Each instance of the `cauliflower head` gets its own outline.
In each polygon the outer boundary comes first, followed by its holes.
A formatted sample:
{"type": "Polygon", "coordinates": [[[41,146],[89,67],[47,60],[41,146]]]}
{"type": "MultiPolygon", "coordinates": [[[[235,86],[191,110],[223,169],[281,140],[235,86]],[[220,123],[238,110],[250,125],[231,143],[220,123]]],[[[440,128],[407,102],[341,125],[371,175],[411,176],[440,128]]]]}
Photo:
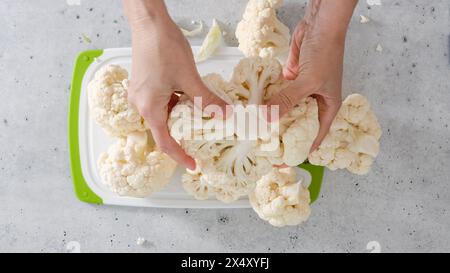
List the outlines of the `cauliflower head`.
{"type": "Polygon", "coordinates": [[[112,191],[122,196],[140,197],[141,198],[146,197],[152,193],[161,190],[169,181],[176,167],[176,163],[167,155],[155,149],[153,142],[149,135],[145,132],[133,132],[124,138],[120,138],[117,142],[110,146],[107,152],[100,155],[97,163],[100,176],[104,184],[112,191]]]}
{"type": "MultiPolygon", "coordinates": [[[[274,164],[287,164],[291,166],[296,166],[304,161],[317,133],[319,124],[317,104],[314,98],[307,98],[294,108],[291,113],[280,120],[280,134],[273,137],[279,144],[269,152],[262,147],[269,141],[265,136],[259,136],[255,139],[241,138],[237,132],[222,132],[223,139],[211,137],[220,130],[207,130],[209,124],[218,121],[207,116],[203,113],[202,117],[195,117],[192,110],[189,115],[180,115],[176,106],[169,119],[169,127],[173,136],[177,139],[188,154],[196,159],[209,185],[228,191],[237,192],[239,196],[246,195],[252,191],[257,181],[271,170],[274,164]],[[198,128],[194,126],[188,137],[175,134],[176,128],[175,124],[189,125],[194,121],[203,125],[198,128]]],[[[213,92],[236,107],[246,107],[263,104],[265,100],[286,86],[285,81],[281,78],[282,68],[279,62],[275,59],[256,57],[249,57],[241,60],[234,70],[230,81],[226,82],[220,75],[212,74],[202,77],[205,84],[213,92]]],[[[195,105],[186,98],[182,98],[178,104],[194,109],[195,105]]],[[[227,122],[234,122],[234,116],[225,120],[225,127],[228,127],[227,122]]],[[[236,124],[237,127],[245,125],[236,124]]]]}
{"type": "Polygon", "coordinates": [[[243,19],[239,22],[235,33],[239,43],[239,49],[243,52],[245,56],[275,57],[278,55],[287,51],[289,47],[290,35],[289,28],[279,21],[276,15],[276,9],[282,5],[282,0],[249,0],[243,15],[243,19]]]}
{"type": "Polygon", "coordinates": [[[143,119],[133,105],[129,103],[127,98],[128,82],[128,74],[126,70],[117,65],[109,65],[103,67],[95,73],[94,79],[88,85],[88,101],[91,115],[96,122],[111,136],[121,137],[125,136],[134,131],[145,131],[147,127],[143,119]]]}
{"type": "Polygon", "coordinates": [[[352,94],[345,99],[342,106],[339,111],[332,124],[329,132],[317,150],[309,155],[309,160],[311,164],[325,166],[332,170],[341,169],[346,169],[355,174],[363,175],[368,173],[375,158],[378,155],[380,146],[381,128],[375,115],[371,109],[369,102],[365,97],[359,94],[352,94]]]}
{"type": "Polygon", "coordinates": [[[249,196],[250,202],[253,208],[260,218],[269,222],[272,226],[281,227],[288,225],[297,225],[305,221],[309,218],[311,212],[310,205],[310,199],[309,190],[302,185],[302,181],[297,181],[295,171],[291,168],[286,168],[282,169],[274,168],[270,173],[264,176],[258,181],[254,190],[249,196]]]}

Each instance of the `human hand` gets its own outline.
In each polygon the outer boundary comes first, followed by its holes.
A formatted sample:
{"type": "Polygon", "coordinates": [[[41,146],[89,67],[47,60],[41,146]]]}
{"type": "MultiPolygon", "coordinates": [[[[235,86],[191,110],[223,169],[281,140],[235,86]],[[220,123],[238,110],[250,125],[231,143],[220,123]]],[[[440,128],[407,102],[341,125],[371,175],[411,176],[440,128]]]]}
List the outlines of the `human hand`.
{"type": "Polygon", "coordinates": [[[161,12],[152,18],[146,16],[134,17],[127,12],[132,32],[132,72],[128,97],[131,103],[135,105],[148,124],[156,144],[162,152],[166,153],[179,163],[191,169],[195,169],[195,161],[187,155],[177,142],[171,137],[167,124],[169,112],[176,103],[178,98],[173,92],[182,91],[192,99],[196,97],[202,97],[202,107],[212,104],[225,108],[225,103],[211,92],[203,83],[197,71],[190,46],[177,26],[169,17],[162,1],[154,1],[152,8],[156,9],[158,4],[162,3],[163,8],[161,12]]]}
{"type": "Polygon", "coordinates": [[[342,6],[335,9],[331,7],[333,1],[311,1],[305,19],[298,24],[293,34],[288,61],[282,73],[287,80],[293,80],[292,84],[287,88],[271,98],[268,102],[269,105],[280,105],[280,117],[287,113],[299,102],[307,96],[314,96],[318,103],[320,127],[318,134],[310,150],[315,150],[326,136],[335,117],[340,108],[342,101],[341,97],[344,53],[347,26],[356,2],[342,10],[342,14],[347,20],[337,16],[329,18],[326,14],[332,12],[336,13],[342,6]],[[338,19],[339,23],[334,24],[334,19],[338,19]]]}

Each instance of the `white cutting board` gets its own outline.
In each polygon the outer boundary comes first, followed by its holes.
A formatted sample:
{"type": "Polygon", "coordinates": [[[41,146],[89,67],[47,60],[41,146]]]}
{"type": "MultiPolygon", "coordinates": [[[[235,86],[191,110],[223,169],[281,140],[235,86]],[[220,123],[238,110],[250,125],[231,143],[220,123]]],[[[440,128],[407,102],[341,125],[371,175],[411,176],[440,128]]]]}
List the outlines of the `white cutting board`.
{"type": "MultiPolygon", "coordinates": [[[[79,152],[82,174],[87,184],[91,190],[103,200],[103,204],[146,207],[185,208],[249,208],[250,206],[247,196],[230,204],[226,204],[217,200],[212,197],[208,200],[200,201],[193,198],[184,191],[181,184],[181,176],[186,170],[179,166],[176,170],[168,186],[163,190],[153,194],[147,198],[142,198],[122,197],[112,192],[103,185],[96,166],[97,159],[101,153],[107,150],[109,146],[114,142],[114,139],[105,134],[103,130],[89,117],[89,113],[87,91],[87,85],[93,79],[95,72],[105,65],[113,64],[117,64],[131,72],[131,48],[115,48],[111,49],[104,49],[103,54],[91,63],[83,77],[80,94],[78,129],[79,152]]],[[[229,79],[234,67],[244,55],[236,48],[232,47],[224,47],[219,50],[216,55],[210,59],[196,65],[201,76],[212,72],[221,74],[225,79],[229,79]]],[[[298,180],[302,179],[307,187],[312,179],[310,173],[300,168],[294,168],[298,173],[298,180]]],[[[199,47],[192,47],[194,54],[198,51],[199,47]]]]}

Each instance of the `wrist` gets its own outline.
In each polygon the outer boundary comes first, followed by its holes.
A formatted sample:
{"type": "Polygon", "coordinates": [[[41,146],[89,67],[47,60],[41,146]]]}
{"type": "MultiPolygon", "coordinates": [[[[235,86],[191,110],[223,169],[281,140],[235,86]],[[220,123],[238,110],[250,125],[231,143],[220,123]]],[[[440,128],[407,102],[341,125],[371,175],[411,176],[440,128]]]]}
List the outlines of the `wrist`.
{"type": "Polygon", "coordinates": [[[167,10],[163,0],[123,0],[124,11],[129,23],[132,30],[139,29],[151,26],[155,26],[166,23],[171,21],[170,17],[167,10]]]}
{"type": "Polygon", "coordinates": [[[307,30],[318,36],[335,43],[345,43],[345,39],[349,23],[353,13],[353,11],[358,1],[354,0],[337,1],[333,0],[310,0],[305,16],[305,20],[307,24],[307,30]]]}

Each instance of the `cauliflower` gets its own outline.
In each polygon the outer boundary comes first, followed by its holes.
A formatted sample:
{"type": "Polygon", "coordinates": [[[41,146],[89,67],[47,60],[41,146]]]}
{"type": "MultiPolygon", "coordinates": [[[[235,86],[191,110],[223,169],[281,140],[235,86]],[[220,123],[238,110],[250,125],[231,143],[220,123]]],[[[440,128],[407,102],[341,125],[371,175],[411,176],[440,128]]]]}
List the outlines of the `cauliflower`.
{"type": "Polygon", "coordinates": [[[113,136],[121,137],[125,136],[134,131],[145,131],[147,128],[143,119],[139,114],[136,108],[128,102],[127,98],[128,80],[127,81],[128,74],[126,70],[117,65],[107,65],[96,72],[93,80],[88,85],[88,101],[91,114],[93,119],[109,134],[113,136]]]}
{"type": "Polygon", "coordinates": [[[214,194],[217,199],[225,203],[229,203],[237,200],[242,195],[239,191],[239,185],[236,183],[228,183],[222,186],[225,187],[211,185],[208,181],[208,177],[203,174],[201,170],[197,166],[197,169],[193,171],[186,168],[186,173],[182,177],[182,185],[185,190],[188,194],[193,196],[196,200],[204,200],[208,199],[210,194],[214,194]]]}
{"type": "Polygon", "coordinates": [[[146,132],[134,132],[129,134],[126,138],[121,138],[114,144],[110,147],[106,153],[101,154],[98,160],[98,170],[104,184],[112,191],[122,196],[145,197],[153,192],[161,190],[169,181],[176,167],[176,163],[164,153],[154,149],[154,143],[146,132]]]}
{"type": "Polygon", "coordinates": [[[272,226],[282,227],[288,225],[297,225],[305,221],[309,218],[311,212],[310,205],[310,197],[308,189],[302,185],[302,181],[296,181],[296,172],[291,168],[286,168],[282,169],[274,168],[270,173],[264,176],[258,181],[254,190],[249,196],[250,202],[253,208],[260,218],[269,222],[272,226]]]}
{"type": "Polygon", "coordinates": [[[295,166],[301,164],[307,157],[311,147],[319,131],[318,112],[318,106],[316,100],[313,98],[309,97],[302,103],[291,111],[285,119],[282,118],[282,124],[286,120],[293,120],[293,122],[282,136],[283,149],[290,152],[283,153],[283,162],[289,166],[295,166]]]}
{"type": "MultiPolygon", "coordinates": [[[[255,183],[272,169],[272,165],[287,164],[294,167],[306,159],[310,148],[317,133],[319,124],[317,104],[314,98],[307,98],[294,108],[291,113],[279,121],[280,135],[274,135],[279,145],[270,151],[263,150],[262,145],[267,144],[268,136],[259,136],[255,139],[241,137],[237,131],[230,133],[224,130],[222,139],[213,137],[217,130],[207,130],[209,124],[215,120],[203,114],[198,120],[191,110],[191,115],[181,115],[176,106],[169,120],[169,126],[172,136],[178,140],[186,152],[196,159],[209,185],[226,191],[235,193],[239,196],[246,195],[253,190],[255,183]],[[183,126],[190,124],[200,122],[202,127],[194,127],[189,137],[176,133],[179,123],[183,126]]],[[[247,108],[251,105],[260,105],[269,98],[268,93],[273,95],[286,86],[285,81],[281,78],[282,68],[279,62],[275,59],[253,57],[243,59],[234,69],[232,77],[229,82],[224,81],[219,74],[210,74],[202,79],[210,90],[226,101],[235,105],[247,108]]],[[[186,98],[181,98],[179,105],[187,106],[193,110],[194,104],[186,98]]],[[[234,121],[235,116],[225,121],[225,127],[227,122],[234,121]]],[[[238,128],[244,124],[236,124],[238,128]]]]}
{"type": "Polygon", "coordinates": [[[276,15],[276,9],[282,5],[282,0],[250,0],[247,5],[242,20],[237,24],[236,34],[239,44],[239,49],[243,52],[245,56],[275,57],[278,55],[287,51],[289,47],[290,35],[289,28],[279,21],[276,15]]]}
{"type": "Polygon", "coordinates": [[[188,169],[186,169],[186,173],[182,175],[182,185],[185,190],[188,194],[193,196],[195,199],[200,200],[204,200],[208,199],[209,195],[209,187],[207,182],[202,175],[200,171],[197,166],[197,169],[193,171],[188,169]]]}
{"type": "Polygon", "coordinates": [[[378,155],[380,143],[379,142],[382,132],[379,124],[375,115],[371,110],[368,100],[363,96],[359,94],[352,94],[345,99],[341,108],[331,126],[330,131],[321,144],[318,149],[309,155],[309,160],[312,164],[325,166],[332,170],[341,169],[345,168],[353,173],[361,175],[365,174],[369,171],[374,159],[378,155]]]}

